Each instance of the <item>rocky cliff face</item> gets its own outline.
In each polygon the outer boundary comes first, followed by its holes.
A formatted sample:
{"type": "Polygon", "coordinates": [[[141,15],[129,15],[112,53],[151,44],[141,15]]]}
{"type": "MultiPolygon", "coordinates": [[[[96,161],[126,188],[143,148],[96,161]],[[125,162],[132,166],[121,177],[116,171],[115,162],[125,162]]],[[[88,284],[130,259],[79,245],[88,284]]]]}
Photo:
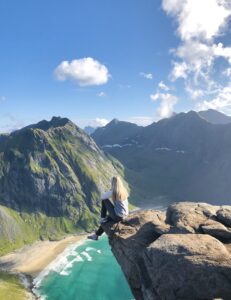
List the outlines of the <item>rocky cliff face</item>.
{"type": "Polygon", "coordinates": [[[104,225],[112,250],[126,277],[134,295],[137,300],[151,300],[210,299],[221,298],[226,300],[231,299],[231,206],[214,206],[203,203],[196,203],[182,202],[171,205],[166,211],[150,210],[137,212],[132,214],[124,221],[118,224],[108,223],[104,225]]]}

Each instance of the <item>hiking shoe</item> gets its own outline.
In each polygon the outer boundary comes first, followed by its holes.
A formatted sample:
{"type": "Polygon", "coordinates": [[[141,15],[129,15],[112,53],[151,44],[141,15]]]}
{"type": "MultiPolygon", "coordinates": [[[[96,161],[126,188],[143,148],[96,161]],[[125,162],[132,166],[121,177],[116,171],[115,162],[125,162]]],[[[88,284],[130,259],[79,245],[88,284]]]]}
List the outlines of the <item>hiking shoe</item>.
{"type": "Polygon", "coordinates": [[[88,236],[87,238],[93,240],[98,240],[99,236],[98,238],[98,234],[97,236],[94,232],[94,234],[88,236]]]}

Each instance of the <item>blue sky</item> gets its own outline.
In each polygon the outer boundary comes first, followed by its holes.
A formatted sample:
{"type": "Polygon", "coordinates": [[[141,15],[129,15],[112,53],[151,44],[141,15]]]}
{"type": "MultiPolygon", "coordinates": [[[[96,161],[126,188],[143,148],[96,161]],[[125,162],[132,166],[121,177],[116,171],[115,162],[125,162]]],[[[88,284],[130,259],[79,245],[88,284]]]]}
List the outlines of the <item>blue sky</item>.
{"type": "Polygon", "coordinates": [[[231,115],[231,85],[230,81],[231,71],[231,57],[229,20],[231,12],[228,2],[215,0],[204,0],[202,6],[200,0],[90,0],[28,1],[0,0],[0,132],[9,131],[40,120],[58,116],[68,117],[80,126],[104,124],[114,117],[144,125],[161,118],[170,116],[173,111],[179,112],[188,110],[214,108],[231,115]]]}

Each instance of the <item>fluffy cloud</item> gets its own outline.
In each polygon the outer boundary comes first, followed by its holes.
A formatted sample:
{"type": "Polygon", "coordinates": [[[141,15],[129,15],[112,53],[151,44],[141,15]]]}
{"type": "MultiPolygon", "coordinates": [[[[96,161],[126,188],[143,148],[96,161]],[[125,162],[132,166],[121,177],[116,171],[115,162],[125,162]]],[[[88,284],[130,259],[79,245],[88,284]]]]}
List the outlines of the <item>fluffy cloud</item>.
{"type": "Polygon", "coordinates": [[[60,63],[57,67],[54,72],[55,78],[60,81],[71,80],[77,82],[81,86],[101,85],[107,83],[110,77],[109,71],[106,66],[102,64],[98,61],[90,57],[85,58],[72,60],[73,61],[64,61],[60,63]]]}
{"type": "MultiPolygon", "coordinates": [[[[177,27],[176,32],[180,40],[179,46],[171,51],[174,57],[172,69],[170,73],[170,79],[174,81],[180,78],[184,80],[185,84],[185,89],[193,99],[201,99],[201,106],[205,107],[220,107],[227,103],[224,99],[224,91],[229,90],[229,83],[226,88],[222,80],[217,79],[213,76],[216,71],[216,63],[218,58],[223,58],[225,62],[223,65],[223,76],[230,76],[231,54],[231,46],[225,46],[217,40],[224,34],[227,29],[229,20],[231,15],[231,4],[229,0],[162,0],[162,9],[175,20],[177,27]]],[[[200,106],[200,104],[195,105],[200,106]]]]}
{"type": "Polygon", "coordinates": [[[110,122],[109,120],[102,118],[97,118],[89,122],[89,125],[93,127],[100,127],[104,126],[110,122]]]}
{"type": "Polygon", "coordinates": [[[201,97],[204,96],[204,91],[200,89],[192,89],[190,85],[189,86],[185,86],[187,87],[185,88],[188,93],[193,100],[201,97]]]}
{"type": "Polygon", "coordinates": [[[162,6],[166,13],[170,15],[175,18],[178,24],[177,32],[180,37],[182,41],[188,41],[194,39],[206,40],[210,40],[217,36],[226,25],[227,17],[231,14],[228,1],[222,0],[162,0],[162,6]]]}
{"type": "Polygon", "coordinates": [[[169,93],[157,93],[150,95],[150,97],[152,101],[156,101],[160,100],[160,104],[158,108],[157,109],[157,115],[158,119],[166,118],[170,117],[173,113],[174,111],[174,107],[178,100],[179,99],[175,96],[169,93]]]}
{"type": "Polygon", "coordinates": [[[222,43],[215,44],[209,45],[211,44],[206,44],[199,41],[194,40],[192,41],[183,43],[174,51],[172,51],[177,58],[182,60],[179,62],[173,62],[173,67],[171,75],[171,79],[175,80],[179,78],[183,78],[186,79],[190,74],[194,75],[194,79],[205,78],[205,74],[208,74],[211,69],[212,69],[215,59],[219,57],[222,57],[227,60],[227,62],[231,64],[231,47],[224,47],[222,43]]]}
{"type": "Polygon", "coordinates": [[[160,81],[158,85],[159,88],[165,91],[169,91],[170,89],[166,84],[165,85],[163,81],[160,81]]]}
{"type": "Polygon", "coordinates": [[[140,72],[140,76],[141,76],[147,79],[152,80],[153,78],[153,77],[152,73],[148,73],[140,72]]]}
{"type": "Polygon", "coordinates": [[[226,59],[229,63],[230,65],[231,63],[231,47],[224,47],[222,43],[218,43],[217,45],[213,45],[212,48],[213,48],[214,56],[218,57],[222,57],[226,59]]]}
{"type": "Polygon", "coordinates": [[[174,81],[180,78],[186,79],[187,77],[187,72],[188,68],[186,63],[184,62],[175,62],[174,60],[173,64],[173,68],[170,75],[170,79],[174,81]]]}
{"type": "Polygon", "coordinates": [[[229,86],[226,86],[220,90],[216,97],[209,101],[207,101],[205,100],[200,103],[197,104],[196,109],[198,110],[215,109],[221,111],[225,113],[231,114],[231,84],[227,85],[229,86]]]}
{"type": "Polygon", "coordinates": [[[223,71],[223,75],[228,76],[226,77],[230,77],[231,75],[231,67],[228,68],[223,71]]]}
{"type": "Polygon", "coordinates": [[[72,121],[77,124],[77,126],[81,127],[82,128],[87,127],[85,126],[90,126],[94,128],[99,127],[105,126],[106,124],[110,122],[110,121],[104,118],[87,119],[83,119],[77,118],[79,119],[73,119],[72,121]]]}

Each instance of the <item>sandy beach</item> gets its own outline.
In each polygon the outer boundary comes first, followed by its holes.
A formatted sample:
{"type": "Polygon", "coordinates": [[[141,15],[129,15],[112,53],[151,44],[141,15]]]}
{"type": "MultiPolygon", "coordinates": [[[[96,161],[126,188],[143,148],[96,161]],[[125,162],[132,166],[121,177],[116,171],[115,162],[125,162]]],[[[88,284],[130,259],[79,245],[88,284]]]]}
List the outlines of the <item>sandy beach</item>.
{"type": "Polygon", "coordinates": [[[10,253],[4,256],[0,257],[0,269],[9,272],[14,272],[26,274],[31,276],[34,278],[51,262],[61,253],[65,250],[65,248],[81,240],[86,238],[86,235],[77,235],[75,236],[69,236],[59,241],[37,241],[31,245],[27,245],[20,249],[10,253]]]}

